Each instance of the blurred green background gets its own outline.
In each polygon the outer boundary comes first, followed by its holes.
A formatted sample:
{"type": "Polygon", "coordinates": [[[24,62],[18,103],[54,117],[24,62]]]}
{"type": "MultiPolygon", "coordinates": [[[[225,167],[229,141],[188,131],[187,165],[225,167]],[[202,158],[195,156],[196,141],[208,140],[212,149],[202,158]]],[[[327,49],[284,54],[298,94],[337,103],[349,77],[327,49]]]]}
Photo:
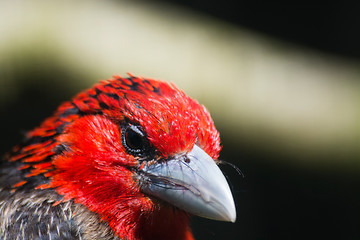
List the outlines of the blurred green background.
{"type": "Polygon", "coordinates": [[[79,91],[115,74],[125,75],[129,73],[173,82],[191,96],[197,99],[209,109],[221,134],[223,147],[221,158],[236,165],[244,174],[244,178],[229,166],[221,166],[231,183],[236,203],[238,216],[235,224],[218,222],[195,217],[192,222],[196,239],[360,239],[360,185],[360,68],[359,31],[354,31],[360,22],[360,18],[353,14],[356,9],[328,9],[309,7],[290,7],[280,6],[247,8],[241,5],[230,5],[228,1],[110,1],[80,0],[76,1],[4,0],[0,2],[0,106],[2,139],[0,149],[4,153],[21,141],[23,134],[37,125],[54,111],[61,102],[69,99],[79,91]]]}

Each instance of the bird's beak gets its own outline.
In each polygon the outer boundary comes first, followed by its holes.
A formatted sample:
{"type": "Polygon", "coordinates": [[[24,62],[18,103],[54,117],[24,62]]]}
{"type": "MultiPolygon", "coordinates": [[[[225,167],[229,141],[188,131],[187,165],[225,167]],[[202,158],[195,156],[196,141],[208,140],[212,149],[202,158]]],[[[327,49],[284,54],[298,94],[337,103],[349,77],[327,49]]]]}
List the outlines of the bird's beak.
{"type": "Polygon", "coordinates": [[[236,216],[236,212],[233,198],[227,182],[224,176],[212,158],[199,147],[195,145],[193,149],[188,153],[163,162],[157,162],[153,164],[145,165],[138,173],[140,188],[142,192],[156,197],[192,214],[216,220],[235,222],[236,216]]]}

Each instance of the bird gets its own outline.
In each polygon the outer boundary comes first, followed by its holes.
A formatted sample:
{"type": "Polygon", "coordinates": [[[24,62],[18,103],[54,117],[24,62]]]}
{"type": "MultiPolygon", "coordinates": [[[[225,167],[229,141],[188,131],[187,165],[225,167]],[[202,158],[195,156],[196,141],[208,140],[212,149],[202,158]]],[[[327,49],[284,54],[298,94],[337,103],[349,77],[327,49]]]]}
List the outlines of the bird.
{"type": "Polygon", "coordinates": [[[70,101],[63,102],[50,117],[46,118],[40,125],[27,133],[21,143],[13,148],[5,155],[0,164],[0,239],[37,239],[41,240],[68,239],[104,239],[149,240],[154,239],[193,240],[194,236],[190,227],[190,216],[197,216],[222,221],[235,222],[236,212],[234,201],[228,182],[218,166],[221,148],[220,136],[207,108],[188,96],[174,84],[155,79],[129,75],[125,77],[117,75],[75,95],[70,101]]]}

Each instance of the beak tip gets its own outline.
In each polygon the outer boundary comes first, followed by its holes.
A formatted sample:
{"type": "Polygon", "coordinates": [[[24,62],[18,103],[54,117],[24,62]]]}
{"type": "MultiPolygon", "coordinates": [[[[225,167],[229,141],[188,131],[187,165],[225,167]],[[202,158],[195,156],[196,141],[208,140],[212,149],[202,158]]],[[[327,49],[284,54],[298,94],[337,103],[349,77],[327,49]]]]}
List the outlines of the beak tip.
{"type": "Polygon", "coordinates": [[[230,197],[232,198],[222,199],[222,201],[215,201],[208,205],[208,211],[204,214],[198,214],[203,217],[219,221],[230,222],[234,223],[236,221],[236,217],[237,215],[235,205],[232,196],[230,197]]]}
{"type": "Polygon", "coordinates": [[[227,217],[226,221],[229,222],[230,222],[234,223],[236,220],[236,211],[234,208],[227,216],[227,217]]]}
{"type": "Polygon", "coordinates": [[[235,206],[233,203],[227,214],[224,220],[225,221],[235,223],[237,215],[236,212],[235,206]]]}
{"type": "Polygon", "coordinates": [[[231,213],[226,215],[225,215],[217,217],[218,218],[212,218],[215,220],[227,222],[232,222],[233,224],[236,220],[236,213],[231,213]]]}
{"type": "Polygon", "coordinates": [[[229,221],[233,223],[237,222],[236,221],[236,212],[234,215],[229,218],[229,221]]]}

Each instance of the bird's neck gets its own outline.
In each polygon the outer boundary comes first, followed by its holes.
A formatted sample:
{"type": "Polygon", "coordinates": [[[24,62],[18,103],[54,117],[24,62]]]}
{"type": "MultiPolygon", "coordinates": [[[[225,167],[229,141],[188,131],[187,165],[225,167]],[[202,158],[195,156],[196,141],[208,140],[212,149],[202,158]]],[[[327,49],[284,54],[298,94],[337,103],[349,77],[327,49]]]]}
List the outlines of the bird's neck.
{"type": "Polygon", "coordinates": [[[122,239],[133,240],[170,240],[168,239],[177,240],[193,240],[193,238],[189,224],[189,215],[182,211],[178,210],[173,207],[162,204],[157,204],[152,201],[147,203],[144,199],[135,200],[134,198],[132,202],[127,202],[125,207],[122,203],[118,203],[105,212],[104,209],[98,211],[100,218],[104,221],[108,222],[109,226],[114,232],[118,236],[122,239]]]}
{"type": "Polygon", "coordinates": [[[163,240],[167,239],[178,240],[194,240],[189,224],[189,217],[186,213],[179,210],[176,210],[172,207],[164,207],[157,211],[154,211],[150,216],[143,216],[140,221],[138,232],[136,235],[141,236],[140,240],[148,240],[152,239],[163,240]]]}

